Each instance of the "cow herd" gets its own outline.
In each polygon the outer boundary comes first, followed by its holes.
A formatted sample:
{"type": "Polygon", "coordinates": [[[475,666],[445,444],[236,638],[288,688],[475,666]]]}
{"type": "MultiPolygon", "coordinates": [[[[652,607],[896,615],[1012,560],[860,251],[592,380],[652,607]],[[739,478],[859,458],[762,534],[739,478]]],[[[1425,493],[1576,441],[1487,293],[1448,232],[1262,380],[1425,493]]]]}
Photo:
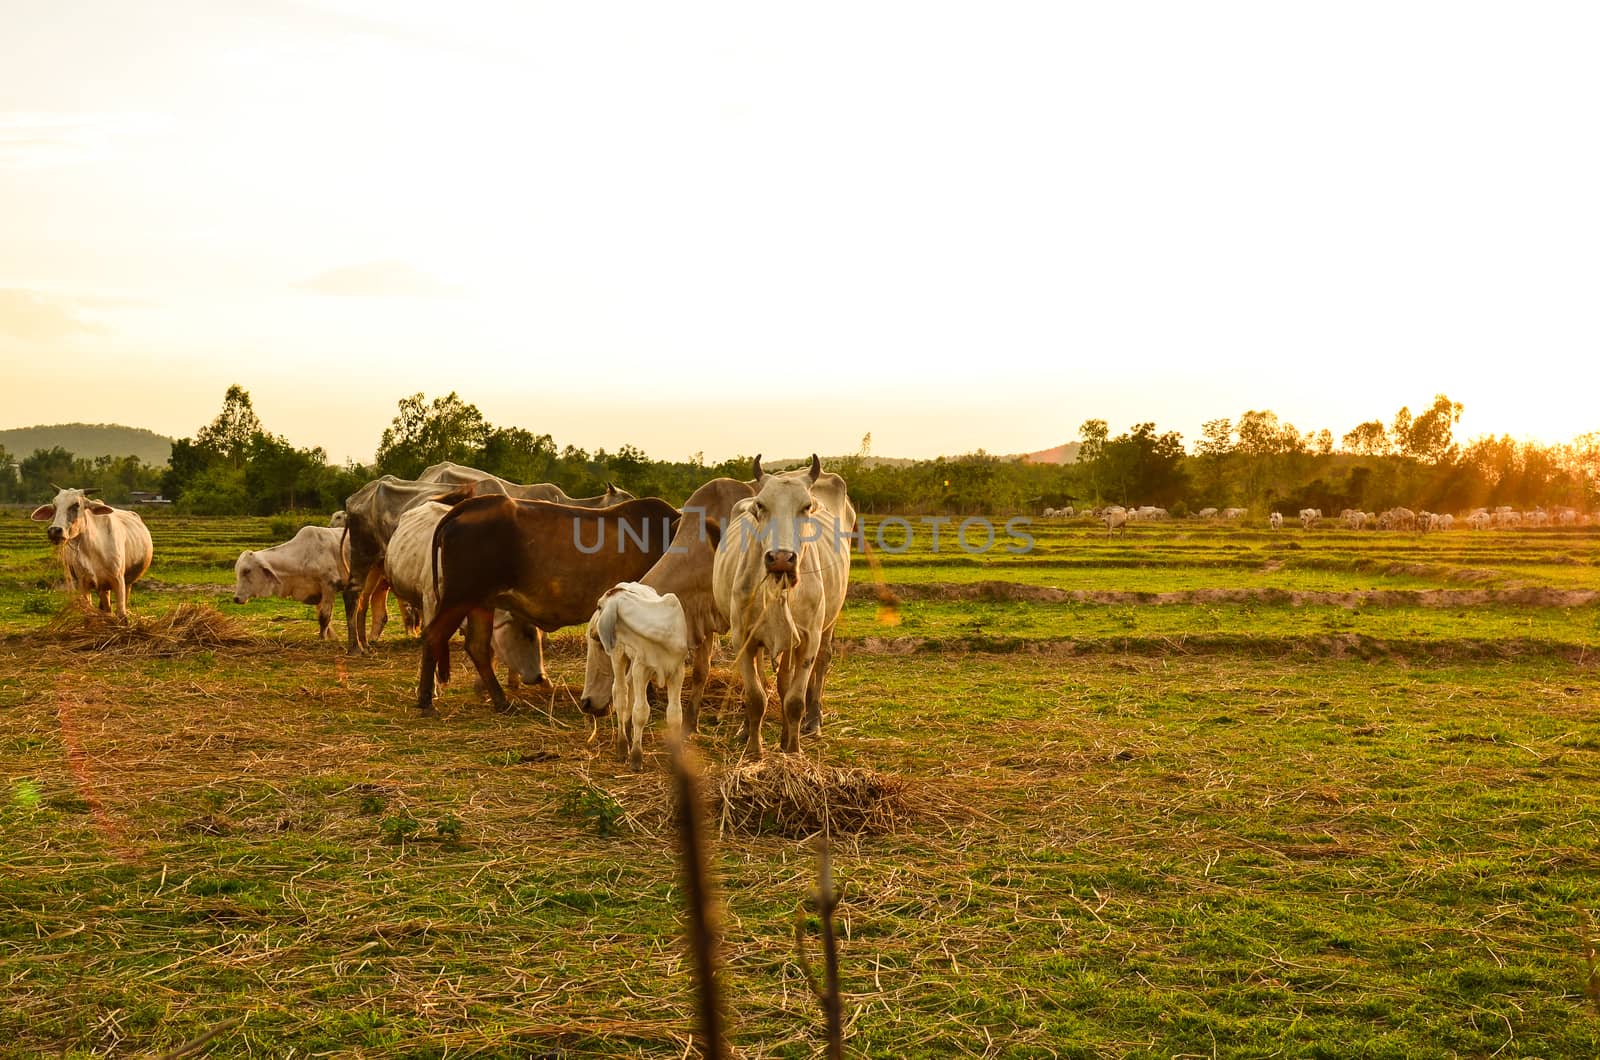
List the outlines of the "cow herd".
{"type": "MultiPolygon", "coordinates": [[[[850,543],[856,517],[843,478],[823,471],[818,458],[796,470],[768,473],[755,457],[750,481],[717,478],[696,489],[680,510],[658,498],[637,498],[609,484],[603,495],[574,499],[552,484],[521,485],[460,464],[435,464],[413,481],[385,475],[353,493],[328,527],[305,526],[288,542],[238,556],[234,602],[278,596],[317,606],[320,636],[329,639],[334,597],[344,599],[349,652],[363,652],[383,628],[391,590],[406,608],[408,628],[421,634],[416,707],[433,714],[435,687],[450,678],[450,641],[460,629],[480,687],[499,711],[511,708],[494,668],[497,655],[516,679],[544,685],[543,634],[587,622],[582,712],[595,719],[616,713],[618,754],[640,768],[650,683],[666,689],[668,728],[695,733],[717,634],[730,633],[744,690],[745,753],[760,758],[767,691],[762,671],[773,669],[782,713],[781,750],[797,753],[801,735],[821,732],[823,690],[849,575],[850,543]],[[682,688],[687,668],[691,684],[686,700],[682,688]]],[[[103,505],[81,490],[59,489],[54,501],[33,511],[33,520],[48,521],[72,590],[99,595],[102,611],[114,592],[118,616],[126,617],[127,588],[151,565],[152,537],[137,514],[103,505]]]]}

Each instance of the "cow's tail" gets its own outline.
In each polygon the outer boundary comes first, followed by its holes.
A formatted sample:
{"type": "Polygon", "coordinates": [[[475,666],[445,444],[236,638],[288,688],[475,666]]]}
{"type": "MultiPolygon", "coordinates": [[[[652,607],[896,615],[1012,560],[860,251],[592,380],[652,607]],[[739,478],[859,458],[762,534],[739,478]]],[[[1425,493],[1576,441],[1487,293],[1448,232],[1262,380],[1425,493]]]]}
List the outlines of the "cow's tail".
{"type": "Polygon", "coordinates": [[[338,550],[338,563],[341,575],[341,583],[338,589],[342,591],[350,589],[351,573],[348,555],[348,540],[349,530],[348,521],[340,529],[341,533],[338,550]]]}

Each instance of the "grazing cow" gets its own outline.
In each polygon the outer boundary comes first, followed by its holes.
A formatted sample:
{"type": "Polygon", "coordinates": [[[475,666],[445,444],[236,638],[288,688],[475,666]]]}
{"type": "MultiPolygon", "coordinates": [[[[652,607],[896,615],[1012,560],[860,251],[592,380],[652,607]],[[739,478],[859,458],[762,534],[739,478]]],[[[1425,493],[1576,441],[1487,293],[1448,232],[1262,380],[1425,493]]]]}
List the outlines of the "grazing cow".
{"type": "MultiPolygon", "coordinates": [[[[698,731],[698,716],[709,677],[711,659],[717,634],[728,631],[728,618],[718,610],[712,589],[713,563],[722,528],[728,524],[735,503],[755,496],[755,483],[719,477],[699,487],[683,505],[684,516],[668,550],[637,582],[662,594],[675,594],[686,615],[693,658],[689,695],[684,713],[684,732],[691,733],[698,731]]],[[[599,717],[609,713],[613,682],[608,655],[589,642],[586,676],[580,707],[586,714],[599,717]]],[[[830,487],[836,481],[839,496],[843,498],[844,482],[835,475],[824,473],[816,488],[830,487]]],[[[853,525],[854,513],[846,498],[841,506],[848,509],[853,525]]]]}
{"type": "Polygon", "coordinates": [[[284,598],[316,606],[320,638],[329,639],[332,635],[330,627],[335,597],[342,596],[347,614],[354,608],[356,592],[348,587],[348,566],[344,552],[344,536],[340,529],[318,526],[304,526],[288,541],[262,550],[241,552],[235,564],[235,604],[243,604],[254,598],[284,598]]]}
{"type": "Polygon", "coordinates": [[[658,498],[635,499],[604,509],[590,509],[490,495],[466,499],[446,514],[435,527],[432,550],[437,612],[425,628],[417,704],[424,714],[431,713],[436,664],[440,679],[449,679],[449,638],[466,621],[466,650],[497,710],[506,711],[510,706],[492,668],[493,614],[496,608],[508,611],[529,626],[547,632],[588,620],[601,594],[620,582],[638,580],[666,551],[680,517],[678,510],[658,498]]]}
{"type": "Polygon", "coordinates": [[[1299,520],[1303,529],[1308,530],[1317,525],[1322,516],[1320,509],[1312,508],[1306,508],[1299,511],[1299,520]]]}
{"type": "Polygon", "coordinates": [[[97,594],[99,610],[110,611],[109,594],[115,593],[117,616],[127,618],[127,599],[131,585],[147,571],[153,556],[153,543],[148,530],[138,514],[109,506],[90,496],[98,490],[59,489],[52,501],[33,510],[31,520],[50,523],[46,534],[61,560],[69,591],[85,594],[86,600],[97,594]]]}
{"type": "Polygon", "coordinates": [[[1206,507],[1198,510],[1197,517],[1203,519],[1212,519],[1217,517],[1219,513],[1219,509],[1215,507],[1206,507]]]}
{"type": "Polygon", "coordinates": [[[853,512],[832,510],[827,504],[849,503],[844,497],[827,498],[819,459],[813,455],[809,468],[765,475],[758,456],[753,464],[758,486],[755,497],[736,503],[713,564],[713,589],[717,608],[728,620],[744,691],[746,753],[753,761],[762,754],[761,727],[767,695],[761,672],[762,652],[777,669],[777,689],[783,712],[781,749],[796,754],[802,734],[821,731],[821,695],[831,657],[832,636],[846,592],[850,560],[848,528],[853,524],[853,512]]]}
{"type": "Polygon", "coordinates": [[[668,697],[666,716],[669,731],[683,733],[682,688],[686,658],[689,648],[689,628],[682,608],[675,594],[658,595],[654,589],[636,582],[624,582],[602,594],[586,631],[590,662],[586,670],[586,687],[598,678],[594,661],[598,657],[607,657],[614,687],[612,696],[617,716],[617,752],[636,771],[643,768],[642,741],[650,713],[647,686],[652,682],[665,689],[668,697]]]}
{"type": "Polygon", "coordinates": [[[1272,511],[1269,517],[1269,525],[1272,530],[1276,531],[1282,528],[1284,520],[1281,512],[1277,511],[1272,511]]]}
{"type": "Polygon", "coordinates": [[[1125,535],[1128,518],[1128,511],[1121,506],[1112,505],[1101,509],[1098,519],[1106,525],[1108,539],[1111,535],[1113,530],[1118,530],[1125,535]]]}
{"type": "Polygon", "coordinates": [[[1229,520],[1242,520],[1247,513],[1248,509],[1241,507],[1230,507],[1222,510],[1220,514],[1222,519],[1229,520]]]}

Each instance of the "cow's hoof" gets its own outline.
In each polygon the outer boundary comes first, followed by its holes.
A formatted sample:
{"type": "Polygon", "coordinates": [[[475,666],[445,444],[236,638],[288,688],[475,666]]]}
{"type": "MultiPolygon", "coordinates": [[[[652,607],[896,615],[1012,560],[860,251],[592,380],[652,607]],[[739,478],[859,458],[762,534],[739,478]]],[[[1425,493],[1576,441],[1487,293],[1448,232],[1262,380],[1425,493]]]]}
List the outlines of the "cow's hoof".
{"type": "Polygon", "coordinates": [[[820,718],[804,720],[799,733],[803,736],[807,736],[820,734],[822,730],[822,724],[820,718]]]}
{"type": "Polygon", "coordinates": [[[419,716],[426,718],[433,718],[438,716],[436,710],[431,706],[419,706],[419,716]]]}
{"type": "Polygon", "coordinates": [[[642,751],[638,750],[633,750],[628,757],[628,763],[631,770],[636,773],[644,771],[644,761],[642,751]]]}

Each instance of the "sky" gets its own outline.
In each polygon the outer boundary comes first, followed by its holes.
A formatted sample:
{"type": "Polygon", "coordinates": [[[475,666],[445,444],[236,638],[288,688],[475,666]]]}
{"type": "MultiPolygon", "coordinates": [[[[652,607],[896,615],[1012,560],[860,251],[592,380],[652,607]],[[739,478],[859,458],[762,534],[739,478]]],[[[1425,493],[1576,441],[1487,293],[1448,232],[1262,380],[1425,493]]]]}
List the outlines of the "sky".
{"type": "Polygon", "coordinates": [[[0,428],[73,421],[118,422],[187,437],[217,414],[229,384],[244,385],[267,429],[339,459],[369,460],[401,397],[456,392],[497,425],[525,427],[588,450],[635,445],[657,459],[856,452],[868,431],[877,456],[1029,452],[1073,439],[1086,418],[1106,419],[1114,434],[1146,420],[1195,440],[1204,421],[1267,408],[1303,430],[1344,431],[1447,394],[1466,408],[1457,437],[1504,433],[1554,443],[1600,428],[1595,386],[1600,339],[1600,8],[1590,3],[937,3],[412,3],[399,0],[62,0],[0,3],[0,428]]]}

